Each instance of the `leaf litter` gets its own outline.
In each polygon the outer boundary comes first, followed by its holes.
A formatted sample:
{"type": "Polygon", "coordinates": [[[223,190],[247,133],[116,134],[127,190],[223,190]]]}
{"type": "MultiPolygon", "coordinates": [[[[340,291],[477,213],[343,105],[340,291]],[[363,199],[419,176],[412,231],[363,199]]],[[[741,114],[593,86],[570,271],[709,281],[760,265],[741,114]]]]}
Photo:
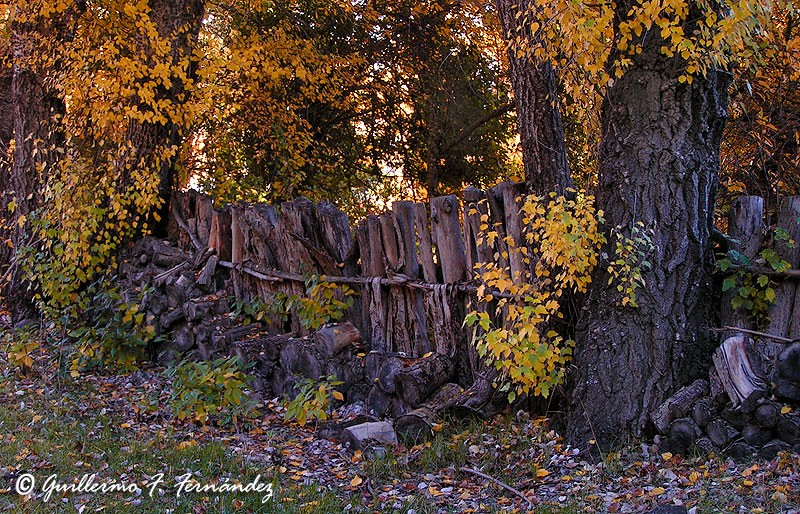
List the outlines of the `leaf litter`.
{"type": "MultiPolygon", "coordinates": [[[[447,420],[433,440],[424,444],[353,453],[336,441],[321,438],[312,426],[301,427],[284,419],[282,401],[274,399],[263,402],[260,416],[236,428],[178,422],[169,411],[170,385],[161,368],[147,367],[128,374],[84,374],[75,382],[58,374],[49,359],[41,357],[35,377],[19,376],[4,366],[2,380],[2,410],[15,413],[17,424],[3,418],[0,433],[3,443],[17,443],[21,450],[12,458],[0,460],[1,499],[13,500],[13,482],[22,471],[44,475],[55,469],[64,469],[66,459],[75,476],[89,472],[119,480],[139,480],[143,487],[154,472],[142,474],[132,459],[134,441],[149,443],[166,473],[182,472],[167,462],[169,451],[188,452],[213,443],[220,444],[224,453],[251,467],[276,478],[275,503],[299,507],[299,512],[326,512],[317,500],[304,502],[305,488],[330,493],[343,500],[343,510],[357,512],[561,512],[648,512],[661,504],[683,506],[691,513],[718,512],[763,513],[800,512],[800,456],[783,453],[771,461],[740,463],[715,454],[684,457],[660,452],[654,444],[642,443],[603,455],[602,461],[593,463],[565,443],[544,418],[534,418],[523,412],[498,417],[488,422],[447,420]],[[90,441],[109,431],[125,435],[115,446],[95,448],[90,441]],[[48,451],[42,450],[43,432],[54,431],[61,435],[48,451]]],[[[102,500],[77,496],[68,500],[79,513],[91,503],[91,511],[104,510],[102,500]]],[[[206,479],[215,480],[213,463],[206,463],[206,479]]],[[[233,501],[234,510],[248,511],[238,499],[233,501]]],[[[138,498],[126,498],[125,503],[136,507],[138,498]]]]}

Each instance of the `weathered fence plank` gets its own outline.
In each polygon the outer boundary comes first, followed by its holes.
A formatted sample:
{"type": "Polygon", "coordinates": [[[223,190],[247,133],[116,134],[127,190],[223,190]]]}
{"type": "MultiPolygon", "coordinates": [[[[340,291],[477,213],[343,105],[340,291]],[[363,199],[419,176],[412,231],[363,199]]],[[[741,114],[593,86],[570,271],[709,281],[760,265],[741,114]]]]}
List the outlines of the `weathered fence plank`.
{"type": "MultiPolygon", "coordinates": [[[[798,290],[797,283],[793,281],[783,281],[775,287],[776,301],[770,312],[770,322],[766,332],[777,336],[790,337],[790,329],[798,322],[793,322],[793,317],[800,314],[800,310],[795,314],[793,304],[797,305],[795,299],[798,290]]],[[[800,216],[800,196],[784,197],[779,203],[777,221],[777,226],[787,230],[791,238],[796,241],[800,241],[800,224],[798,220],[800,216]]],[[[796,269],[800,266],[800,246],[791,247],[783,242],[777,241],[775,247],[776,252],[790,264],[791,268],[796,269]]],[[[768,354],[772,359],[781,351],[782,347],[772,342],[768,354]]]]}
{"type": "Polygon", "coordinates": [[[438,197],[431,200],[431,220],[443,276],[444,283],[454,283],[464,280],[466,276],[467,264],[466,255],[459,218],[458,199],[453,195],[438,197]]]}
{"type": "Polygon", "coordinates": [[[418,240],[419,244],[420,258],[423,270],[423,275],[426,282],[431,283],[439,283],[436,267],[433,256],[433,246],[428,214],[426,205],[423,203],[415,203],[415,209],[416,223],[418,240]]]}

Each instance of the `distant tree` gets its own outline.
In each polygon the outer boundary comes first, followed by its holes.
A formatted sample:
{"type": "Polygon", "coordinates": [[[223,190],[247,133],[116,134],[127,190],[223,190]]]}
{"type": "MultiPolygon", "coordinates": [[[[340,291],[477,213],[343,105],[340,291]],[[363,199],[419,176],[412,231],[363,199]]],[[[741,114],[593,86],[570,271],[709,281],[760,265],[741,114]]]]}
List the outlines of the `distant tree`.
{"type": "Polygon", "coordinates": [[[731,119],[727,126],[722,147],[721,205],[728,205],[733,198],[742,194],[753,194],[765,197],[767,210],[776,205],[779,195],[800,195],[800,148],[798,138],[800,131],[800,20],[797,13],[776,3],[773,14],[773,23],[755,37],[761,50],[760,55],[736,77],[731,98],[731,119]]]}
{"type": "Polygon", "coordinates": [[[282,199],[301,194],[313,197],[347,198],[351,191],[386,183],[386,172],[398,172],[435,195],[441,186],[458,188],[464,182],[482,182],[501,173],[507,163],[510,107],[498,64],[465,31],[475,21],[460,4],[435,1],[425,7],[417,2],[372,2],[355,4],[348,2],[262,4],[256,9],[243,2],[226,8],[207,25],[207,55],[204,90],[207,104],[196,133],[210,158],[196,163],[206,185],[224,198],[282,199]],[[212,106],[229,106],[219,113],[212,106]]]}

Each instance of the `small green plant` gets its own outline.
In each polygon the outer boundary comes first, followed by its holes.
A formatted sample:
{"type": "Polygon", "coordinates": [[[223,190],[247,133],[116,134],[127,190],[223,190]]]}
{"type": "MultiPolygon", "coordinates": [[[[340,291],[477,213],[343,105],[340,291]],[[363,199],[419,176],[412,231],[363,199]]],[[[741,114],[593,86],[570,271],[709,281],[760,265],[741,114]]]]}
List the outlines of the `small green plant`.
{"type": "Polygon", "coordinates": [[[141,291],[135,301],[128,301],[118,286],[109,285],[114,279],[110,277],[103,277],[89,284],[78,301],[85,306],[79,319],[67,320],[80,325],[68,334],[76,340],[74,348],[74,355],[70,363],[70,372],[74,377],[87,370],[94,368],[107,368],[128,371],[136,368],[138,363],[146,358],[148,345],[154,340],[155,331],[150,322],[140,310],[140,301],[147,291],[141,291]]]}
{"type": "Polygon", "coordinates": [[[302,328],[310,330],[317,330],[327,323],[342,319],[346,311],[352,306],[354,293],[346,284],[340,287],[335,284],[322,280],[319,275],[306,275],[305,280],[305,296],[289,295],[286,306],[288,310],[296,309],[302,328]],[[337,298],[337,290],[341,290],[342,299],[337,298]]]}
{"type": "Polygon", "coordinates": [[[233,312],[238,316],[242,317],[245,324],[264,321],[270,318],[285,321],[291,312],[295,311],[302,328],[308,330],[316,330],[328,323],[342,319],[347,311],[353,304],[354,291],[346,285],[340,286],[324,280],[318,275],[310,274],[304,277],[304,294],[288,294],[284,292],[275,292],[265,301],[258,299],[247,301],[237,300],[233,306],[233,312]]]}
{"type": "Polygon", "coordinates": [[[277,315],[281,313],[281,305],[277,302],[265,302],[257,298],[247,301],[240,299],[235,299],[232,306],[232,311],[236,317],[240,318],[245,326],[252,323],[264,321],[271,315],[277,315]]]}
{"type": "Polygon", "coordinates": [[[6,359],[9,365],[24,374],[28,373],[33,369],[35,352],[41,349],[41,345],[33,332],[26,330],[15,330],[4,333],[6,359]]]}
{"type": "Polygon", "coordinates": [[[651,263],[646,259],[656,249],[652,241],[653,237],[653,230],[645,228],[644,223],[639,221],[630,229],[630,235],[624,234],[620,227],[615,227],[611,232],[615,239],[615,250],[613,259],[604,254],[603,257],[609,260],[609,264],[607,270],[610,275],[608,284],[616,283],[617,291],[624,294],[620,301],[622,306],[638,307],[636,300],[636,292],[638,288],[646,284],[641,272],[651,269],[651,263]]]}
{"type": "MultiPolygon", "coordinates": [[[[716,264],[718,271],[729,274],[722,282],[722,292],[733,291],[731,306],[736,310],[741,310],[747,312],[759,327],[764,326],[769,320],[768,310],[776,301],[776,294],[773,287],[773,282],[765,271],[782,272],[787,270],[792,266],[786,261],[772,248],[764,248],[759,253],[754,262],[746,256],[735,250],[729,250],[724,258],[718,260],[716,264]]],[[[795,248],[796,244],[786,229],[778,227],[773,230],[772,238],[775,242],[788,248],[795,248]]]]}
{"type": "Polygon", "coordinates": [[[212,362],[206,361],[185,361],[164,371],[172,382],[172,391],[170,401],[170,406],[179,421],[190,421],[204,425],[213,417],[221,426],[231,423],[237,426],[241,419],[254,414],[255,405],[246,394],[248,383],[247,377],[240,367],[237,357],[220,358],[212,362]]]}
{"type": "Polygon", "coordinates": [[[331,398],[342,402],[344,398],[341,392],[334,388],[344,383],[336,380],[334,376],[329,375],[323,379],[319,380],[304,378],[297,385],[298,393],[292,400],[287,402],[285,416],[287,420],[295,419],[300,426],[305,426],[310,420],[328,420],[331,403],[331,398]]]}

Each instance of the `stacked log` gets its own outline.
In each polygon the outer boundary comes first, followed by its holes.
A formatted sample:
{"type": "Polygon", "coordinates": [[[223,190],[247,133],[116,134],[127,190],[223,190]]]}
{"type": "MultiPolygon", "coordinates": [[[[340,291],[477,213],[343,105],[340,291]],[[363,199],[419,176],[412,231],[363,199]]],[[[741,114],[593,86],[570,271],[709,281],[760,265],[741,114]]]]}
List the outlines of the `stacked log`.
{"type": "MultiPolygon", "coordinates": [[[[756,345],[748,338],[737,335],[727,339],[715,353],[713,374],[721,377],[718,387],[722,389],[714,394],[706,381],[700,380],[680,390],[651,415],[651,419],[658,430],[664,437],[661,442],[661,450],[676,453],[683,453],[694,448],[707,452],[712,451],[723,452],[736,459],[746,459],[756,455],[761,458],[771,459],[781,451],[800,451],[800,415],[797,411],[798,400],[782,396],[780,384],[773,381],[770,385],[754,371],[749,358],[756,345]]],[[[797,374],[792,364],[800,348],[799,342],[785,348],[779,355],[777,369],[789,369],[788,375],[797,374]]]]}
{"type": "MultiPolygon", "coordinates": [[[[432,199],[430,203],[395,202],[391,210],[363,221],[352,232],[346,216],[329,203],[314,204],[303,198],[276,206],[244,204],[214,208],[208,198],[190,191],[174,197],[170,226],[172,242],[142,239],[122,266],[122,274],[132,287],[152,286],[143,306],[159,333],[169,342],[162,348],[165,361],[189,357],[208,359],[235,354],[251,364],[264,396],[291,395],[298,380],[335,376],[348,403],[364,405],[373,421],[394,418],[393,430],[407,442],[429,437],[443,410],[487,417],[507,404],[493,385],[498,374],[477,355],[461,325],[474,286],[468,283],[476,266],[492,261],[518,272],[525,268],[520,255],[508,251],[504,236],[520,240],[519,185],[503,183],[487,191],[465,190],[463,212],[455,195],[432,199]],[[360,296],[345,317],[352,322],[332,325],[312,333],[294,312],[248,324],[230,311],[234,301],[268,300],[272,293],[302,294],[304,273],[324,274],[327,280],[351,285],[360,296]],[[502,236],[490,246],[480,234],[485,219],[502,236]]],[[[793,411],[800,399],[800,346],[768,338],[755,341],[746,336],[754,320],[725,306],[721,314],[727,329],[708,378],[689,385],[654,412],[652,418],[666,450],[682,452],[692,447],[724,451],[736,456],[757,453],[765,455],[800,444],[800,423],[793,411]]],[[[731,247],[754,264],[763,239],[763,201],[745,196],[733,204],[730,223],[731,247]]],[[[775,315],[770,329],[790,339],[799,337],[800,315],[794,306],[800,291],[796,284],[784,280],[776,290],[785,309],[775,315]]],[[[390,433],[383,424],[350,431],[354,440],[390,433]]],[[[792,221],[800,214],[800,200],[786,199],[780,219],[792,221]]],[[[796,268],[800,252],[787,247],[774,248],[796,268]]],[[[793,238],[800,240],[797,223],[788,227],[793,238]]],[[[502,309],[493,317],[494,324],[503,325],[502,309]]],[[[729,306],[732,292],[722,302],[729,306]]]]}
{"type": "Polygon", "coordinates": [[[746,459],[755,456],[766,459],[772,459],[781,451],[791,451],[800,452],[800,415],[797,411],[797,403],[782,402],[767,391],[751,402],[740,402],[737,406],[730,400],[721,403],[709,394],[697,395],[700,391],[707,390],[707,383],[699,380],[690,386],[679,391],[652,414],[652,419],[661,435],[660,447],[662,451],[684,454],[690,451],[715,452],[727,454],[736,459],[746,459]]]}

